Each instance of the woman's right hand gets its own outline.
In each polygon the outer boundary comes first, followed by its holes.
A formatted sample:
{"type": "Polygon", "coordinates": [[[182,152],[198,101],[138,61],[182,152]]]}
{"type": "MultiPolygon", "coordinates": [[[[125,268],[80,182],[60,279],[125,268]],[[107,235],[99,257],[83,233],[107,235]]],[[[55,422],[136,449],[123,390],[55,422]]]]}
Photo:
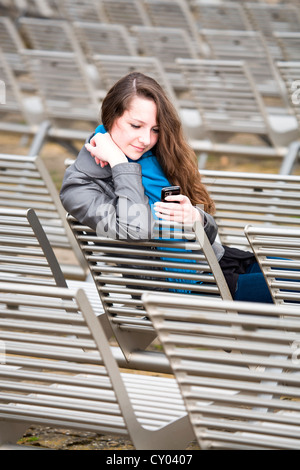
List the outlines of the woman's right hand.
{"type": "Polygon", "coordinates": [[[125,155],[113,140],[109,133],[101,134],[103,133],[96,133],[92,138],[89,143],[85,144],[85,148],[89,151],[92,157],[94,157],[96,163],[102,167],[106,166],[108,164],[112,167],[119,163],[126,162],[128,161],[125,155]]]}

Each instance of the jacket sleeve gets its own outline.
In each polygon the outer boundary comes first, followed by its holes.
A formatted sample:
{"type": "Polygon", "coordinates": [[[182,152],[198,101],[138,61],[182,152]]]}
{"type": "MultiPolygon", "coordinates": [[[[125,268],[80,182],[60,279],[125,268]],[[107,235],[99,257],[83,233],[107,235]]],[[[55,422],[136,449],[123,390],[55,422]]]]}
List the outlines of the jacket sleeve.
{"type": "Polygon", "coordinates": [[[212,246],[216,240],[218,233],[218,227],[213,216],[207,213],[201,209],[197,206],[196,205],[197,210],[199,210],[203,218],[204,228],[204,230],[212,246]]]}
{"type": "MultiPolygon", "coordinates": [[[[116,239],[147,239],[151,238],[153,222],[150,207],[142,185],[141,166],[136,163],[120,163],[111,169],[105,168],[109,176],[105,178],[93,177],[79,169],[75,162],[66,170],[60,194],[62,203],[67,212],[74,216],[81,223],[87,225],[97,232],[98,236],[105,236],[116,239]]],[[[89,155],[90,160],[95,164],[95,173],[101,171],[89,155]]],[[[81,152],[87,152],[85,148],[81,152]]]]}

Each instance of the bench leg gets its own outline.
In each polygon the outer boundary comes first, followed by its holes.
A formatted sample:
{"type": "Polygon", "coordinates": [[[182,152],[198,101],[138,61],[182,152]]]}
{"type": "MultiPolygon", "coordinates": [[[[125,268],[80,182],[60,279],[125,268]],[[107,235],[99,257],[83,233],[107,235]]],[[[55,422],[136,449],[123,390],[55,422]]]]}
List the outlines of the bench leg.
{"type": "Polygon", "coordinates": [[[30,427],[30,423],[25,422],[21,422],[6,420],[0,420],[0,450],[9,449],[13,447],[17,447],[17,441],[22,438],[27,429],[30,427]]]}
{"type": "Polygon", "coordinates": [[[291,143],[288,149],[287,153],[282,162],[282,164],[279,173],[285,175],[293,174],[292,173],[293,169],[297,161],[298,157],[299,159],[300,143],[298,142],[294,142],[292,143],[291,143]]]}
{"type": "Polygon", "coordinates": [[[52,124],[48,121],[46,120],[41,123],[41,124],[36,134],[33,139],[30,150],[29,149],[29,156],[34,156],[39,155],[39,154],[44,143],[46,139],[48,131],[52,124]]]}

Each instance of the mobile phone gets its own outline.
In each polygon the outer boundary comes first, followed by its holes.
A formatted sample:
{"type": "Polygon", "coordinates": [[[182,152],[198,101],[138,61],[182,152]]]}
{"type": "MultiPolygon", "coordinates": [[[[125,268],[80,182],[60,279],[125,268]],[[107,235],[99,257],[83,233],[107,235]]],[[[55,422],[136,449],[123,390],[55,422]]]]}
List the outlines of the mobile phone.
{"type": "Polygon", "coordinates": [[[180,186],[169,186],[167,187],[163,187],[161,191],[161,201],[164,202],[168,202],[179,203],[179,201],[167,201],[164,199],[168,196],[179,195],[181,190],[180,191],[180,186]]]}

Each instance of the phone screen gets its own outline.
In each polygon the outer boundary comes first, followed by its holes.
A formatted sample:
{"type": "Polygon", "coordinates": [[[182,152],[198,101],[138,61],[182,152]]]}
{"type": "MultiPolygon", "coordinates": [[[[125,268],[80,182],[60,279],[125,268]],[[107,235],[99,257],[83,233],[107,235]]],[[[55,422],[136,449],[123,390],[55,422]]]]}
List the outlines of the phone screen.
{"type": "MultiPolygon", "coordinates": [[[[180,186],[170,186],[168,187],[163,187],[161,191],[161,201],[166,202],[171,202],[171,201],[167,201],[164,199],[168,196],[179,195],[180,193],[180,186]]],[[[179,201],[172,201],[173,202],[179,203],[179,201]]]]}

